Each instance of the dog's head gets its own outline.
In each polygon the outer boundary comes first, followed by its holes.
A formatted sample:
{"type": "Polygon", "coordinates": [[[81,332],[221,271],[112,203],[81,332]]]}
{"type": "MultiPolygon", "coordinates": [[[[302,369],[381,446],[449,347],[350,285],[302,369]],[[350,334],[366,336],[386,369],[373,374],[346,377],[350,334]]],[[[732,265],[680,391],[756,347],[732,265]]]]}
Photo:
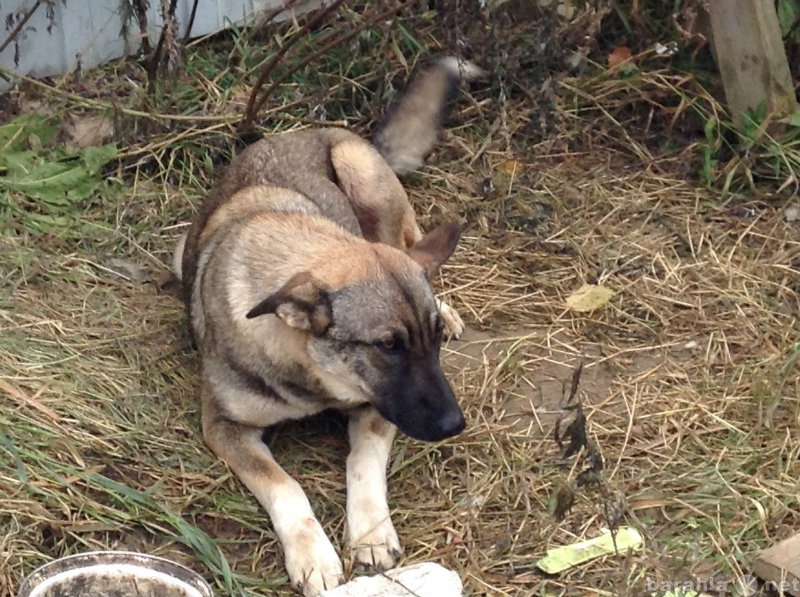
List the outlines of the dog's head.
{"type": "Polygon", "coordinates": [[[409,436],[426,441],[437,441],[457,434],[464,429],[465,421],[454,394],[441,369],[439,357],[443,326],[429,281],[453,252],[460,234],[459,225],[446,224],[433,231],[405,252],[380,244],[357,244],[348,258],[331,259],[316,272],[297,274],[277,292],[257,305],[246,315],[250,318],[273,313],[287,325],[307,335],[308,354],[325,384],[347,405],[369,402],[388,420],[409,436]]]}

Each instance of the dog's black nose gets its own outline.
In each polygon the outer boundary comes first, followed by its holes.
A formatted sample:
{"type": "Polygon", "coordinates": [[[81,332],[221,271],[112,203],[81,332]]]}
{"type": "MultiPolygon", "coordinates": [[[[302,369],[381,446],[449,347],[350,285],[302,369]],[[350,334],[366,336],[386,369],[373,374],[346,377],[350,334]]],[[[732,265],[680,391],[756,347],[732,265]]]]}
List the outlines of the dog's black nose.
{"type": "Polygon", "coordinates": [[[439,421],[439,425],[441,432],[441,437],[446,438],[454,436],[460,433],[464,429],[466,424],[463,414],[460,409],[453,409],[444,414],[439,421]]]}

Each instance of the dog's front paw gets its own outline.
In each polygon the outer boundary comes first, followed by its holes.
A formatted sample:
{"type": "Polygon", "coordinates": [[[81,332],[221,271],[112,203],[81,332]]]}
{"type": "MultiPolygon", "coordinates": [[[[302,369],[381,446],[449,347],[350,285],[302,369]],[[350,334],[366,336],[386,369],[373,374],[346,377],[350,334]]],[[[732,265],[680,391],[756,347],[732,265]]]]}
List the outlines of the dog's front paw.
{"type": "Polygon", "coordinates": [[[306,597],[316,597],[323,591],[337,587],[344,582],[344,575],[341,562],[336,552],[318,522],[313,519],[307,519],[298,524],[284,540],[285,562],[291,585],[306,597]]]}
{"type": "Polygon", "coordinates": [[[437,307],[444,323],[445,335],[450,338],[458,339],[464,331],[465,324],[456,310],[443,301],[437,299],[437,307]]]}
{"type": "Polygon", "coordinates": [[[393,568],[402,554],[402,549],[396,532],[390,519],[386,517],[382,520],[375,523],[363,518],[356,522],[348,531],[353,558],[355,562],[381,571],[393,568]]]}

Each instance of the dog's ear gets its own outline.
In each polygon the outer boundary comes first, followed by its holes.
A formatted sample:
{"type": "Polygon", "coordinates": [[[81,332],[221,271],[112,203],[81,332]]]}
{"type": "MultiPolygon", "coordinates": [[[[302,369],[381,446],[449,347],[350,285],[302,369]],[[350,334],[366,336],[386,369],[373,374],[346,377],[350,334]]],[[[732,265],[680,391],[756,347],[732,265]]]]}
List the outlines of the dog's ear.
{"type": "Polygon", "coordinates": [[[323,335],[330,326],[332,319],[332,313],[329,296],[326,287],[307,272],[302,272],[292,277],[283,287],[250,310],[245,317],[249,319],[268,314],[274,314],[289,326],[297,329],[309,331],[318,336],[323,335]]]}
{"type": "Polygon", "coordinates": [[[422,238],[407,250],[407,254],[415,261],[423,267],[426,277],[430,280],[437,274],[440,267],[452,254],[455,249],[461,234],[461,226],[455,222],[451,222],[439,226],[422,238]]]}

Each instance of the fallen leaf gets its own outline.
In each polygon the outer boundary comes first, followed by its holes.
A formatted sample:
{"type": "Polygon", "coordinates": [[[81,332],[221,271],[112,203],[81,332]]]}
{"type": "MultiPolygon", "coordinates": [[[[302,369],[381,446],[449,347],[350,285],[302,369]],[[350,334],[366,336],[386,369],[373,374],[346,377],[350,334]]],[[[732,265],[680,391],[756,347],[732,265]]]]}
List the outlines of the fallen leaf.
{"type": "Polygon", "coordinates": [[[625,46],[619,46],[607,56],[607,63],[609,68],[614,68],[632,59],[632,53],[629,47],[625,46]]]}
{"type": "Polygon", "coordinates": [[[524,166],[520,161],[513,159],[507,159],[500,163],[497,167],[497,171],[503,174],[511,176],[512,175],[517,175],[523,172],[524,166]]]}
{"type": "Polygon", "coordinates": [[[553,514],[557,521],[563,520],[573,506],[575,501],[575,492],[569,483],[568,483],[561,486],[558,490],[555,497],[555,502],[553,508],[553,514]]]}
{"type": "Polygon", "coordinates": [[[545,557],[538,560],[535,565],[541,570],[549,574],[556,574],[605,555],[618,554],[625,557],[629,550],[635,551],[641,548],[643,544],[643,539],[640,532],[632,527],[622,527],[614,533],[605,528],[598,537],[571,544],[548,549],[545,557]]]}
{"type": "Polygon", "coordinates": [[[66,147],[71,150],[77,149],[81,149],[93,146],[103,145],[112,139],[115,133],[114,124],[111,118],[101,115],[94,115],[75,118],[64,124],[62,130],[66,147]]]}
{"type": "Polygon", "coordinates": [[[579,312],[590,312],[605,306],[613,295],[613,291],[603,286],[590,284],[584,284],[583,286],[571,294],[566,300],[567,305],[573,310],[579,312]]]}

